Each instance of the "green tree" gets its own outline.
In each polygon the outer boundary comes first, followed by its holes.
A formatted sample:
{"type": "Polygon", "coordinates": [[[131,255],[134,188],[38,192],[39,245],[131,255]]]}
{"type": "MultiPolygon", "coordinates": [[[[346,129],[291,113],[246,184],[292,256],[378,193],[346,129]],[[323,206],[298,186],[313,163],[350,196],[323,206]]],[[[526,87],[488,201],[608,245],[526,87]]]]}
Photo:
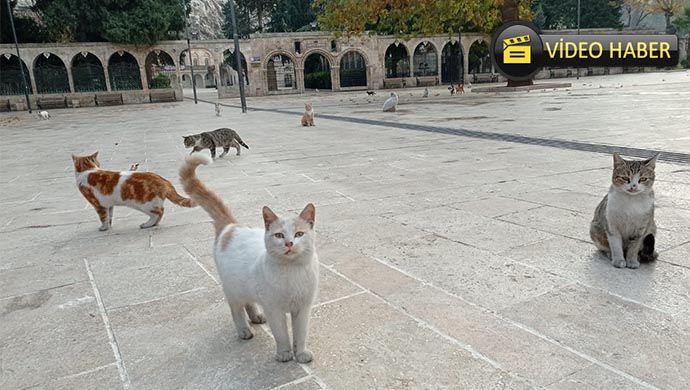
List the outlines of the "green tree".
{"type": "MultiPolygon", "coordinates": [[[[15,28],[19,43],[38,42],[43,42],[46,38],[45,36],[34,19],[17,15],[14,11],[17,4],[17,0],[11,0],[9,9],[13,11],[15,28]]],[[[0,0],[0,43],[14,43],[14,38],[12,32],[6,0],[0,0]]]]}
{"type": "Polygon", "coordinates": [[[131,0],[119,7],[114,7],[110,12],[110,17],[104,22],[103,37],[109,41],[123,43],[146,44],[153,44],[161,40],[175,38],[184,28],[183,10],[180,2],[173,0],[131,0]]]}
{"type": "Polygon", "coordinates": [[[677,29],[677,33],[686,34],[690,33],[690,6],[685,8],[683,14],[677,17],[673,23],[677,29]]]}
{"type": "MultiPolygon", "coordinates": [[[[238,26],[238,34],[242,37],[248,37],[251,33],[264,31],[264,22],[273,12],[275,4],[273,0],[236,0],[236,14],[238,26]]],[[[223,5],[224,21],[224,25],[223,30],[226,37],[232,38],[233,34],[231,14],[231,0],[229,0],[223,5]]]]}
{"type": "Polygon", "coordinates": [[[269,27],[270,31],[277,32],[291,32],[303,29],[310,29],[307,26],[316,21],[316,16],[313,11],[312,6],[313,1],[309,0],[278,0],[276,3],[270,18],[269,27]]]}
{"type": "Polygon", "coordinates": [[[45,33],[51,41],[61,42],[80,41],[100,41],[107,40],[124,43],[145,44],[151,44],[164,39],[176,38],[179,32],[184,30],[183,3],[188,4],[190,0],[37,0],[34,9],[41,17],[45,33]]]}
{"type": "MultiPolygon", "coordinates": [[[[621,28],[621,15],[623,4],[623,0],[590,0],[581,2],[580,28],[621,28]]],[[[543,16],[540,21],[543,24],[539,27],[546,29],[572,29],[577,27],[577,0],[538,0],[533,7],[534,13],[541,12],[543,16]]]]}

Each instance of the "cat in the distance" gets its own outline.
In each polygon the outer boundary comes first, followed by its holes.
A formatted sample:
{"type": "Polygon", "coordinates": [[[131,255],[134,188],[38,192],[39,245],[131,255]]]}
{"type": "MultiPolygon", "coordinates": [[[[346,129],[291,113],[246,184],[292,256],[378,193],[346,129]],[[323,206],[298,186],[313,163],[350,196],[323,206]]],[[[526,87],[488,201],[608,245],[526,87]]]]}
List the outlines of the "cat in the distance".
{"type": "Polygon", "coordinates": [[[305,111],[302,117],[301,122],[302,126],[315,126],[314,121],[314,116],[315,116],[312,102],[309,102],[305,104],[305,111]]]}
{"type": "Polygon", "coordinates": [[[188,136],[183,136],[183,140],[185,148],[192,148],[191,154],[205,149],[209,149],[213,159],[215,159],[217,147],[223,147],[223,153],[218,157],[223,158],[229,151],[230,147],[234,147],[236,150],[236,154],[238,157],[241,153],[240,145],[249,150],[249,146],[244,142],[236,131],[228,128],[221,128],[209,132],[205,132],[188,136]]]}

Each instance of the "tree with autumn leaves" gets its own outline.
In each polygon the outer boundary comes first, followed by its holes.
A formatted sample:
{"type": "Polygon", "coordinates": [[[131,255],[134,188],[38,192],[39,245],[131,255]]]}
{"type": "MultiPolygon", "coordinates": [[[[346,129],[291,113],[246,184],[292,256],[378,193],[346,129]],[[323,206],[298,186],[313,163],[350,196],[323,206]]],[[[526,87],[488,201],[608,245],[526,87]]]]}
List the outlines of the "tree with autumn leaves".
{"type": "MultiPolygon", "coordinates": [[[[368,31],[399,36],[447,34],[456,34],[460,31],[477,31],[490,33],[505,22],[531,19],[531,10],[532,0],[336,0],[316,0],[314,5],[319,15],[318,19],[321,29],[334,31],[338,34],[352,35],[368,31]]],[[[531,85],[531,80],[521,81],[509,80],[508,86],[531,85]]]]}
{"type": "Polygon", "coordinates": [[[454,34],[461,30],[468,31],[480,31],[489,33],[504,22],[531,18],[531,0],[336,0],[315,0],[314,5],[319,15],[318,19],[321,29],[349,35],[366,31],[403,36],[439,34],[443,33],[454,34]]]}

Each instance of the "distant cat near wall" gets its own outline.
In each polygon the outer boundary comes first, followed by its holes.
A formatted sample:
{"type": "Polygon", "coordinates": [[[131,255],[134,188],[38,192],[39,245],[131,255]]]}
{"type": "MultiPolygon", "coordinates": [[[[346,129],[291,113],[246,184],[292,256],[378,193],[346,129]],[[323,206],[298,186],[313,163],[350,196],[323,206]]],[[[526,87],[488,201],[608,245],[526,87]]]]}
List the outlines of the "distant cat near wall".
{"type": "Polygon", "coordinates": [[[75,169],[76,182],[79,190],[96,211],[102,224],[99,230],[104,231],[111,228],[114,206],[126,206],[141,211],[150,217],[148,221],[140,225],[141,228],[149,228],[157,225],[163,217],[165,198],[183,207],[196,207],[195,202],[178,194],[171,182],[153,172],[117,171],[101,170],[97,152],[88,156],[80,156],[72,155],[75,169]]]}
{"type": "Polygon", "coordinates": [[[186,192],[212,217],[215,229],[214,258],[222,283],[223,290],[240,338],[249,339],[254,337],[249,322],[260,324],[268,321],[276,343],[276,360],[286,362],[294,358],[301,363],[311,362],[313,355],[306,347],[311,309],[318,287],[319,265],[315,247],[315,208],[310,202],[297,217],[279,218],[269,207],[262,209],[264,228],[252,228],[241,226],[219,196],[204,185],[198,178],[195,172],[198,165],[211,162],[205,155],[188,156],[180,171],[180,177],[186,192]],[[291,345],[285,313],[290,313],[293,337],[291,345]]]}
{"type": "Polygon", "coordinates": [[[212,131],[188,136],[183,136],[184,144],[185,148],[193,148],[191,154],[205,149],[209,149],[213,159],[215,159],[217,147],[223,147],[224,151],[219,157],[221,158],[225,156],[231,147],[235,147],[237,156],[241,155],[241,150],[240,145],[248,149],[249,149],[248,145],[244,142],[236,131],[228,128],[221,128],[212,131]]]}
{"type": "Polygon", "coordinates": [[[305,112],[302,117],[301,122],[302,126],[315,126],[314,121],[314,116],[313,103],[309,102],[305,104],[305,112]]]}
{"type": "Polygon", "coordinates": [[[590,235],[596,247],[610,256],[613,266],[620,268],[639,268],[640,261],[645,262],[653,261],[658,257],[654,249],[655,245],[656,226],[654,219],[654,195],[653,186],[655,178],[655,165],[658,155],[646,160],[625,160],[616,152],[613,156],[614,163],[611,186],[608,193],[596,208],[595,215],[590,227],[590,235]]]}

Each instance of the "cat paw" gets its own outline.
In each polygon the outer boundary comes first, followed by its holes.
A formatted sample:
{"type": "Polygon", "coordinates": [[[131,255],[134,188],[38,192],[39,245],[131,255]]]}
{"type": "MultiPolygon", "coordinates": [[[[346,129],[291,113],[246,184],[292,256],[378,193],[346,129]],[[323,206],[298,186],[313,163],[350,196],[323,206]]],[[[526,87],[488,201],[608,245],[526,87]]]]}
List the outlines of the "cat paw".
{"type": "Polygon", "coordinates": [[[266,323],[266,318],[264,314],[263,313],[259,313],[259,314],[251,316],[250,317],[251,322],[254,324],[262,324],[266,323]]]}
{"type": "Polygon", "coordinates": [[[108,225],[101,225],[103,226],[99,227],[99,231],[106,231],[110,229],[110,226],[108,225]]]}
{"type": "Polygon", "coordinates": [[[628,260],[626,264],[627,266],[627,268],[635,269],[639,268],[640,264],[641,263],[637,260],[636,259],[632,260],[628,260]]]}
{"type": "Polygon", "coordinates": [[[620,259],[612,259],[612,265],[617,268],[625,268],[627,265],[626,260],[622,258],[620,259]]]}
{"type": "Polygon", "coordinates": [[[308,363],[312,361],[313,360],[313,356],[312,352],[308,350],[303,351],[296,354],[295,359],[300,363],[308,363]]]}
{"type": "Polygon", "coordinates": [[[254,337],[253,333],[250,328],[246,328],[244,329],[239,329],[238,332],[240,338],[244,340],[248,340],[254,337]]]}
{"type": "Polygon", "coordinates": [[[284,351],[282,352],[277,352],[275,356],[275,359],[280,362],[287,362],[293,359],[293,356],[292,351],[284,351]]]}

